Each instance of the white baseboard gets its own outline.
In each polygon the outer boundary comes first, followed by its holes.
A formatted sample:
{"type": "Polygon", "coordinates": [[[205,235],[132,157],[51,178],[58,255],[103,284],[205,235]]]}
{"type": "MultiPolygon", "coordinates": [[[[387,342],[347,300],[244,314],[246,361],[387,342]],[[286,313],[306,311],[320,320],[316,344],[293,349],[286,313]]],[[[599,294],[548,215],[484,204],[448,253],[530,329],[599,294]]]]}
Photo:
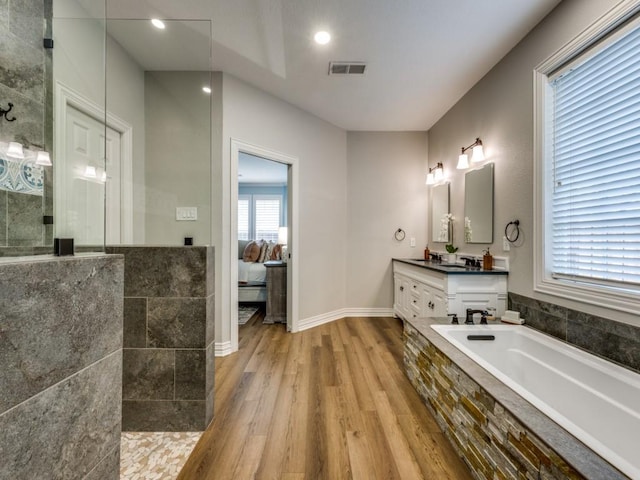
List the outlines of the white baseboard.
{"type": "Polygon", "coordinates": [[[346,308],[299,320],[297,331],[302,331],[343,318],[358,317],[394,317],[393,308],[346,308]]]}
{"type": "Polygon", "coordinates": [[[229,341],[225,341],[227,342],[216,342],[214,346],[215,349],[214,354],[217,357],[226,356],[232,353],[231,342],[229,341]]]}

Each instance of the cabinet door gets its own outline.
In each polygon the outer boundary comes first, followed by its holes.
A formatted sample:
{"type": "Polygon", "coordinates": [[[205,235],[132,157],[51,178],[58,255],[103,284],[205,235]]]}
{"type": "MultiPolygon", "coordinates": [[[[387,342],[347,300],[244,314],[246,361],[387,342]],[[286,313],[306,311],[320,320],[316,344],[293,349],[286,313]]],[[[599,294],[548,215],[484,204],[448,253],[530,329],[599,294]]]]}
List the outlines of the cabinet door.
{"type": "Polygon", "coordinates": [[[421,316],[430,317],[434,316],[433,313],[433,307],[434,307],[432,295],[432,290],[429,286],[422,284],[421,287],[421,316]]]}
{"type": "Polygon", "coordinates": [[[422,285],[421,295],[422,301],[422,315],[420,316],[435,317],[446,316],[447,312],[447,305],[446,298],[443,291],[426,285],[422,285]]]}
{"type": "Polygon", "coordinates": [[[433,307],[432,312],[432,316],[443,317],[447,315],[448,311],[448,303],[445,294],[442,290],[432,289],[431,295],[433,307]]]}
{"type": "Polygon", "coordinates": [[[394,313],[404,319],[408,318],[410,315],[409,297],[410,299],[410,280],[401,275],[394,275],[394,313]]]}

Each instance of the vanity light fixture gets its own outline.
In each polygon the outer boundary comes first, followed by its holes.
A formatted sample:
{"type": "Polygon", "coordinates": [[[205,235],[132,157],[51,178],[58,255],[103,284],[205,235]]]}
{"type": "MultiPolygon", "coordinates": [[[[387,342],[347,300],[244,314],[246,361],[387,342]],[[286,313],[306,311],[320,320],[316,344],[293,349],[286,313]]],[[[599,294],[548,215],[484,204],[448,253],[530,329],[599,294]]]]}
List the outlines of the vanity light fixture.
{"type": "Polygon", "coordinates": [[[45,151],[38,151],[36,155],[36,160],[35,164],[41,166],[52,166],[52,164],[49,153],[45,151]]]}
{"type": "Polygon", "coordinates": [[[97,174],[95,166],[87,165],[85,169],[84,176],[87,178],[95,179],[97,178],[97,174]]]}
{"type": "Polygon", "coordinates": [[[428,185],[433,185],[442,181],[444,178],[443,164],[440,162],[438,162],[435,167],[429,169],[427,176],[426,183],[428,185]]]}
{"type": "Polygon", "coordinates": [[[155,19],[151,19],[151,21],[152,25],[158,29],[162,30],[165,29],[166,25],[165,24],[162,20],[154,18],[155,19]]]}
{"type": "Polygon", "coordinates": [[[458,160],[457,169],[464,169],[469,168],[469,163],[467,154],[465,152],[473,147],[471,162],[474,163],[481,162],[485,160],[482,141],[478,138],[476,138],[475,142],[470,145],[466,147],[461,147],[461,154],[458,160]]]}
{"type": "Polygon", "coordinates": [[[328,32],[324,31],[318,31],[314,36],[314,38],[315,42],[321,45],[324,45],[330,42],[331,38],[331,36],[328,32]]]}
{"type": "Polygon", "coordinates": [[[202,91],[208,94],[210,94],[212,91],[210,87],[208,86],[203,86],[202,89],[202,91]]]}
{"type": "Polygon", "coordinates": [[[42,146],[33,144],[30,149],[17,142],[0,142],[0,158],[4,158],[8,160],[16,160],[24,162],[26,164],[34,164],[42,167],[47,166],[52,166],[50,154],[46,151],[42,150],[42,146]]]}
{"type": "Polygon", "coordinates": [[[17,142],[9,142],[6,154],[9,157],[16,159],[23,159],[25,158],[22,144],[21,144],[17,142]]]}

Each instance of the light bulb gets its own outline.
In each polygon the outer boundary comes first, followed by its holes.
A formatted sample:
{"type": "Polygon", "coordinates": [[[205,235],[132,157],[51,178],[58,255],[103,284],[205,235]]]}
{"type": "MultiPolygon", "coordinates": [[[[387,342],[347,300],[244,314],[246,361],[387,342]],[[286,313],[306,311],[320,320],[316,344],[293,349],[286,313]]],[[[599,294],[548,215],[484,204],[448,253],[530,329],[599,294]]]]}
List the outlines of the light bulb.
{"type": "Polygon", "coordinates": [[[151,22],[153,26],[159,29],[165,29],[165,24],[162,20],[158,19],[152,19],[151,22]]]}

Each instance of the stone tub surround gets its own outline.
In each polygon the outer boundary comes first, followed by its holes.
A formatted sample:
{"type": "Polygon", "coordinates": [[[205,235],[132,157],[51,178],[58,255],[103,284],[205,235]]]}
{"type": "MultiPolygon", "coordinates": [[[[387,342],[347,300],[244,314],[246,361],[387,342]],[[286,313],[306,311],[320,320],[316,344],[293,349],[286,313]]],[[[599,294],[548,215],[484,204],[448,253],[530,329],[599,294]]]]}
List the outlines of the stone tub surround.
{"type": "Polygon", "coordinates": [[[450,323],[450,318],[417,318],[404,323],[405,350],[404,357],[406,374],[436,419],[440,427],[477,479],[508,478],[541,478],[550,479],[583,478],[598,480],[615,480],[627,478],[602,458],[461,352],[430,327],[434,323],[450,323]]]}
{"type": "Polygon", "coordinates": [[[23,479],[41,478],[118,479],[121,421],[122,345],[122,308],[124,273],[123,257],[114,255],[95,254],[70,257],[49,256],[6,258],[0,260],[0,360],[2,367],[0,374],[0,478],[23,479]]]}
{"type": "Polygon", "coordinates": [[[528,326],[613,362],[640,373],[640,327],[627,324],[577,311],[564,307],[509,292],[508,297],[509,309],[520,311],[528,326]]]}
{"type": "Polygon", "coordinates": [[[123,431],[139,432],[203,431],[213,417],[214,362],[214,278],[213,271],[214,251],[212,247],[120,247],[106,247],[106,252],[123,254],[125,258],[125,274],[123,376],[123,431]]]}

